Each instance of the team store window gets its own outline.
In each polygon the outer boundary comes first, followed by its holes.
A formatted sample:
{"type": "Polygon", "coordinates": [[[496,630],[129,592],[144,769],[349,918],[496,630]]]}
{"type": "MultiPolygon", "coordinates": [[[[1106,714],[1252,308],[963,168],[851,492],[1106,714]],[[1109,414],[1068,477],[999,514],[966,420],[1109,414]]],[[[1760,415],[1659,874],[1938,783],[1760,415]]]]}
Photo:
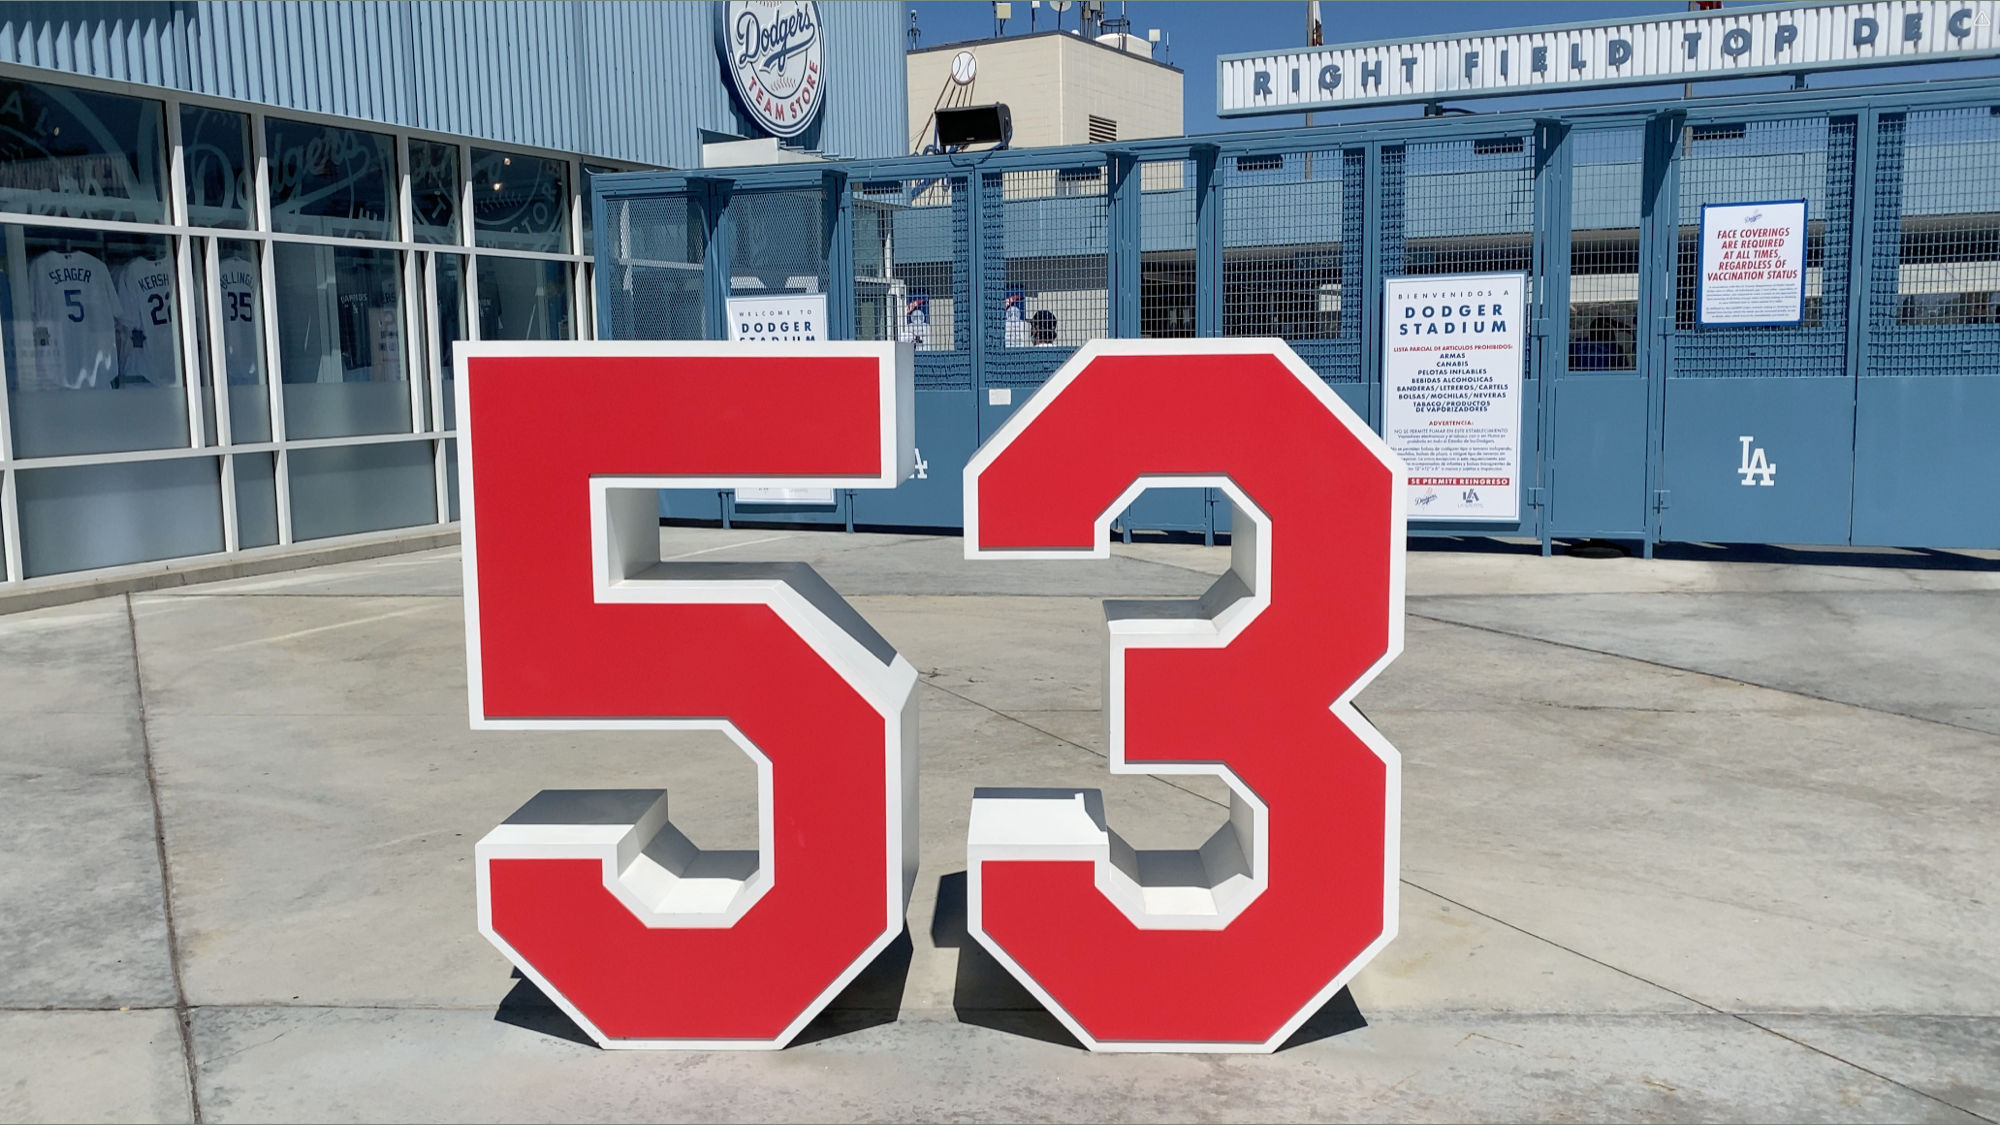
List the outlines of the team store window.
{"type": "Polygon", "coordinates": [[[0,73],[0,364],[4,364],[4,422],[0,431],[0,584],[121,565],[456,520],[456,344],[463,339],[572,339],[591,335],[587,204],[572,187],[612,168],[558,154],[514,150],[111,83],[46,83],[0,73]]]}

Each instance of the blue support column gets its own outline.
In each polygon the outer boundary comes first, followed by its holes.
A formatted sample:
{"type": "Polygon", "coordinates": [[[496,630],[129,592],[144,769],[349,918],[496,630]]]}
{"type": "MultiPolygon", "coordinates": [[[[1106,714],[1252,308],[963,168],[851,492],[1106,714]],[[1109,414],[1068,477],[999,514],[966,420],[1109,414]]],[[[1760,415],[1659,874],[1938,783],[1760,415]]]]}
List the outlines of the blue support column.
{"type": "MultiPolygon", "coordinates": [[[[967,316],[969,327],[969,360],[972,386],[976,394],[984,384],[984,369],[989,320],[998,314],[989,305],[993,294],[988,293],[985,283],[985,217],[984,212],[985,178],[981,168],[973,167],[966,171],[966,259],[965,264],[969,308],[964,311],[954,310],[954,317],[967,316]]],[[[974,409],[976,431],[977,405],[974,409]]]]}
{"type": "Polygon", "coordinates": [[[732,223],[728,203],[734,183],[725,179],[701,180],[704,218],[709,227],[703,262],[704,293],[706,302],[705,318],[707,337],[712,340],[727,340],[727,300],[730,292],[731,264],[733,257],[732,223]]]}
{"type": "Polygon", "coordinates": [[[1196,336],[1215,337],[1222,335],[1223,283],[1223,183],[1225,175],[1218,149],[1215,145],[1195,145],[1190,152],[1195,164],[1196,244],[1196,336]]]}
{"type": "Polygon", "coordinates": [[[1127,153],[1113,152],[1107,154],[1109,189],[1110,260],[1108,266],[1109,333],[1114,338],[1132,338],[1140,335],[1141,313],[1141,180],[1139,160],[1127,153]]]}
{"type": "Polygon", "coordinates": [[[855,304],[855,279],[851,198],[847,190],[848,178],[843,172],[829,171],[823,175],[823,198],[829,242],[826,251],[828,274],[828,335],[833,340],[853,340],[856,329],[855,304]]]}
{"type": "Polygon", "coordinates": [[[1847,335],[1848,375],[1856,380],[1868,370],[1869,334],[1869,298],[1873,280],[1871,266],[1875,246],[1874,221],[1878,189],[1878,145],[1881,113],[1871,107],[1858,112],[1853,197],[1853,218],[1851,227],[1847,335]]]}
{"type": "MultiPolygon", "coordinates": [[[[1383,419],[1381,329],[1384,279],[1402,272],[1401,176],[1399,159],[1394,177],[1385,176],[1383,155],[1384,147],[1380,142],[1370,142],[1365,149],[1363,186],[1362,273],[1351,290],[1343,277],[1343,301],[1357,300],[1362,310],[1360,348],[1362,376],[1369,386],[1368,403],[1370,425],[1379,433],[1383,419]],[[1385,197],[1394,192],[1394,204],[1390,214],[1385,216],[1385,197]]],[[[1393,146],[1400,154],[1401,145],[1393,146]]]]}
{"type": "Polygon", "coordinates": [[[593,300],[595,309],[595,337],[600,340],[612,339],[611,309],[612,259],[610,252],[613,224],[610,204],[599,185],[593,184],[591,205],[594,221],[590,251],[595,263],[593,300]]]}
{"type": "Polygon", "coordinates": [[[1666,380],[1672,369],[1676,310],[1676,275],[1679,251],[1679,187],[1681,138],[1685,117],[1680,111],[1660,114],[1648,122],[1641,195],[1640,338],[1645,342],[1640,359],[1648,384],[1646,463],[1646,531],[1641,554],[1650,559],[1661,536],[1662,516],[1671,499],[1662,488],[1665,434],[1664,413],[1666,380]]]}
{"type": "MultiPolygon", "coordinates": [[[[1198,337],[1222,336],[1224,171],[1217,145],[1191,146],[1190,156],[1195,165],[1196,245],[1196,277],[1195,330],[1198,337]]],[[[1204,545],[1213,545],[1221,519],[1219,514],[1227,501],[1223,493],[1213,488],[1205,490],[1205,508],[1204,545]]]]}
{"type": "Polygon", "coordinates": [[[1552,554],[1551,502],[1557,472],[1553,435],[1555,386],[1559,374],[1566,369],[1571,250],[1570,240],[1574,147],[1570,142],[1570,127],[1561,121],[1545,120],[1536,125],[1534,272],[1534,308],[1531,315],[1533,353],[1527,369],[1539,401],[1537,436],[1537,474],[1525,491],[1527,503],[1537,509],[1542,555],[1552,554]]]}

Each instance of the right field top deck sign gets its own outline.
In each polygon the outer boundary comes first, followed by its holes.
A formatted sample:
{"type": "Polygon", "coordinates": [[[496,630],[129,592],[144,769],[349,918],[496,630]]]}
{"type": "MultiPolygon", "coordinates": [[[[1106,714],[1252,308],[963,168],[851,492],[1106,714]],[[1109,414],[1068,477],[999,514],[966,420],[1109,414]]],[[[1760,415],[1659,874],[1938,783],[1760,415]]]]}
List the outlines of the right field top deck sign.
{"type": "Polygon", "coordinates": [[[1704,326],[1795,325],[1802,321],[1806,273],[1807,201],[1792,200],[1704,205],[1703,210],[1697,320],[1704,326]]]}

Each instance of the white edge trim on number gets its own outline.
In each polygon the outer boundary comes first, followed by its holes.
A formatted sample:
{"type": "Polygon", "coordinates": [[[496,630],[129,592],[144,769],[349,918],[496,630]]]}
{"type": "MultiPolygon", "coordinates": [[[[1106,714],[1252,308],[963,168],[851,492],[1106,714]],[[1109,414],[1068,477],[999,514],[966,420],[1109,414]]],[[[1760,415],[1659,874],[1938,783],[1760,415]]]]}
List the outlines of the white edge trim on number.
{"type": "MultiPolygon", "coordinates": [[[[1396,937],[1399,925],[1400,753],[1354,706],[1353,699],[1401,653],[1404,645],[1408,471],[1399,456],[1281,340],[1273,338],[1216,338],[1188,340],[1097,340],[1087,343],[973,456],[965,471],[966,558],[1109,558],[1109,522],[1148,487],[1217,487],[1233,501],[1233,527],[1252,531],[1232,536],[1231,569],[1209,592],[1215,595],[1232,574],[1249,587],[1248,593],[1198,619],[1122,618],[1109,622],[1106,689],[1111,773],[1213,774],[1222,778],[1232,792],[1231,824],[1240,834],[1243,811],[1253,813],[1253,893],[1233,903],[1220,929],[1266,889],[1268,858],[1267,807],[1221,764],[1178,763],[1148,768],[1127,764],[1124,741],[1124,653],[1140,647],[1224,647],[1270,604],[1272,521],[1226,476],[1143,475],[1095,521],[1095,544],[1088,551],[989,550],[977,546],[978,475],[1099,355],[1274,354],[1391,472],[1387,643],[1383,654],[1328,707],[1385,764],[1384,931],[1266,1041],[1210,1043],[1097,1040],[984,931],[982,912],[982,867],[987,860],[1072,858],[1096,863],[1095,885],[1139,928],[1171,928],[1183,923],[1143,917],[1109,891],[1123,876],[1111,862],[1111,833],[1100,812],[1090,815],[1095,791],[1075,790],[1053,816],[1032,809],[1002,810],[994,799],[975,796],[974,815],[995,838],[984,844],[968,833],[967,931],[1088,1049],[1104,1052],[1164,1052],[1269,1053],[1281,1046],[1396,937]],[[1069,833],[1068,839],[1046,840],[1048,829],[1069,833]],[[982,799],[988,802],[988,816],[980,818],[982,799]],[[1045,843],[1020,846],[1041,835],[1045,843]]],[[[1042,798],[1045,810],[1058,804],[1042,798]]]]}
{"type": "Polygon", "coordinates": [[[456,390],[469,721],[474,730],[718,730],[732,739],[758,765],[759,871],[733,898],[725,912],[671,916],[644,909],[632,910],[650,927],[727,927],[775,884],[770,762],[733,724],[721,719],[489,719],[484,710],[478,591],[476,488],[472,467],[476,425],[469,394],[481,360],[489,358],[644,358],[770,356],[866,356],[879,360],[880,468],[876,474],[845,477],[591,477],[589,493],[594,600],[672,604],[720,601],[766,605],[861,694],[885,721],[886,903],[883,932],[778,1036],[769,1040],[711,1039],[610,1039],[493,929],[487,861],[492,858],[604,858],[606,887],[630,909],[644,906],[617,871],[621,844],[629,853],[641,824],[593,834],[580,826],[552,825],[545,834],[503,823],[475,845],[479,931],[601,1047],[609,1049],[778,1049],[785,1046],[902,933],[916,870],[916,774],[915,669],[898,653],[887,664],[787,582],[766,578],[697,581],[651,580],[632,577],[659,561],[655,488],[749,485],[892,488],[909,475],[913,462],[914,386],[912,345],[857,342],[798,344],[654,341],[490,342],[459,343],[463,364],[456,390]]]}

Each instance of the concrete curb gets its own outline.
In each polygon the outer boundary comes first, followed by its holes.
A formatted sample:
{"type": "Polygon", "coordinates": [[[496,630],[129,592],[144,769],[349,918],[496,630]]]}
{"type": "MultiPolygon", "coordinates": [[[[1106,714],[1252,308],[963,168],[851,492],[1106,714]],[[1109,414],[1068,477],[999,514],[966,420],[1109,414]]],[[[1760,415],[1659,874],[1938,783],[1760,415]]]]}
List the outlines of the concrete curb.
{"type": "Polygon", "coordinates": [[[445,529],[430,528],[254,551],[232,556],[175,560],[65,581],[59,580],[0,592],[0,616],[125,594],[221,581],[454,546],[461,541],[456,526],[445,529]]]}

